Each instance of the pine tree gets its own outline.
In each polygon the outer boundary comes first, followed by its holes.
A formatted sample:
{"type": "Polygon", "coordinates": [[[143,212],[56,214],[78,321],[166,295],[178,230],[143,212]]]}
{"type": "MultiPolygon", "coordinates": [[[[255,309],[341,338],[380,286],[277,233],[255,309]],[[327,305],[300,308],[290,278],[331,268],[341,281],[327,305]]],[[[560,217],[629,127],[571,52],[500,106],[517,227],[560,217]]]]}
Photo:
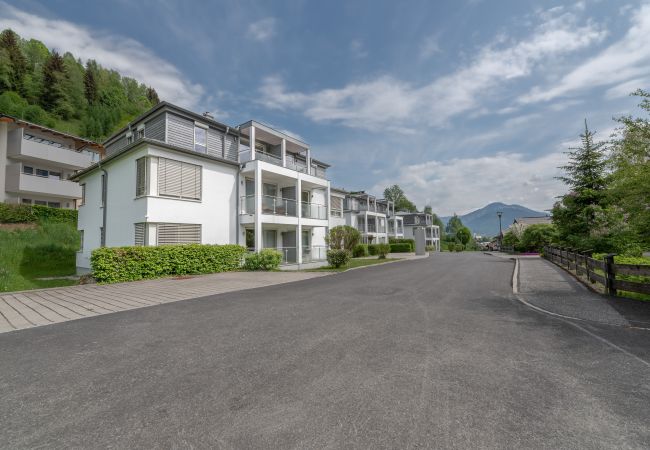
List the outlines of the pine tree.
{"type": "Polygon", "coordinates": [[[0,34],[0,48],[5,50],[7,56],[8,56],[11,68],[10,82],[12,90],[23,94],[24,79],[27,72],[28,66],[27,61],[19,45],[19,37],[10,29],[5,29],[0,34]]]}
{"type": "Polygon", "coordinates": [[[605,147],[605,142],[594,142],[594,133],[589,130],[585,119],[585,131],[581,135],[582,147],[572,148],[567,152],[569,163],[560,167],[567,175],[556,177],[569,186],[570,192],[560,198],[553,208],[553,221],[557,228],[560,240],[567,245],[578,248],[592,247],[600,245],[597,240],[592,239],[599,218],[603,216],[607,207],[607,187],[605,147]]]}
{"type": "Polygon", "coordinates": [[[97,100],[98,96],[98,89],[97,82],[95,76],[94,67],[89,63],[87,63],[86,68],[84,75],[84,91],[85,97],[89,105],[94,105],[97,100]]]}
{"type": "Polygon", "coordinates": [[[160,103],[159,97],[155,89],[151,87],[148,87],[146,92],[147,98],[151,104],[153,106],[158,105],[156,104],[160,103]]]}
{"type": "Polygon", "coordinates": [[[55,111],[58,107],[60,102],[64,99],[65,95],[63,83],[65,75],[65,68],[63,58],[57,52],[53,52],[43,67],[43,91],[41,97],[41,104],[46,111],[55,111]]]}

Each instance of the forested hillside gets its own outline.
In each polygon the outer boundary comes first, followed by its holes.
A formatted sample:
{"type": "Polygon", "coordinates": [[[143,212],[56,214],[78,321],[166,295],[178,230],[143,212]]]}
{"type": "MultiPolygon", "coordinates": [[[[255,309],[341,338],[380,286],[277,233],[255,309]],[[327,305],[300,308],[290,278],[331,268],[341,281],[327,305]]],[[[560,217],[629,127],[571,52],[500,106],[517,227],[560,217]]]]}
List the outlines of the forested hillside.
{"type": "Polygon", "coordinates": [[[159,102],[158,96],[155,90],[131,78],[121,76],[118,72],[104,68],[94,60],[87,61],[85,65],[71,53],[60,54],[49,50],[41,41],[23,39],[11,30],[4,30],[0,35],[0,113],[11,115],[25,120],[98,141],[102,140],[136,116],[159,102]]]}

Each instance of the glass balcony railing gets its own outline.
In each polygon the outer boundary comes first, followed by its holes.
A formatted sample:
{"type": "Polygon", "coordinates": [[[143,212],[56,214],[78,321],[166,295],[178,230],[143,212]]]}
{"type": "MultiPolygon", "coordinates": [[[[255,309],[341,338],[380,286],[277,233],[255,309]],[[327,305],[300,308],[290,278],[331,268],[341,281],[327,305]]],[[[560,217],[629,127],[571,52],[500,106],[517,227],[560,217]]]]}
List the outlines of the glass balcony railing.
{"type": "Polygon", "coordinates": [[[327,259],[327,246],[304,246],[302,250],[302,262],[305,263],[323,261],[327,259]]]}
{"type": "Polygon", "coordinates": [[[325,205],[313,203],[302,202],[301,207],[302,217],[306,218],[326,220],[327,218],[327,208],[325,205]]]}

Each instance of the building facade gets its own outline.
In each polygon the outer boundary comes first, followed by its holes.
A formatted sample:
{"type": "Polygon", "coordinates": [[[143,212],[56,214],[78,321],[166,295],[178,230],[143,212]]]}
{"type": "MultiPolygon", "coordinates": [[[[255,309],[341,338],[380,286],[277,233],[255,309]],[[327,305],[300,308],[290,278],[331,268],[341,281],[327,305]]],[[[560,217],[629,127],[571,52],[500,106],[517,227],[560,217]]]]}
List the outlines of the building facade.
{"type": "Polygon", "coordinates": [[[412,213],[400,212],[396,214],[401,216],[403,220],[404,232],[404,237],[410,239],[414,238],[414,229],[419,228],[424,228],[425,232],[425,239],[426,245],[435,249],[435,251],[440,251],[440,231],[439,226],[433,224],[433,219],[431,214],[423,213],[412,213]]]}
{"type": "Polygon", "coordinates": [[[0,202],[19,204],[33,204],[61,208],[75,209],[83,195],[82,188],[79,184],[68,179],[76,171],[87,167],[99,160],[103,152],[103,148],[100,144],[18,119],[10,116],[0,115],[0,202]]]}
{"type": "Polygon", "coordinates": [[[79,184],[83,193],[79,214],[79,229],[82,234],[82,248],[77,257],[79,271],[89,270],[91,250],[103,246],[156,245],[191,243],[244,245],[255,251],[273,247],[283,253],[283,262],[300,264],[325,259],[325,235],[329,226],[329,181],[325,178],[327,165],[311,158],[311,150],[307,144],[253,120],[238,127],[230,127],[212,119],[163,102],[132,122],[105,142],[106,158],[73,176],[79,184]]]}

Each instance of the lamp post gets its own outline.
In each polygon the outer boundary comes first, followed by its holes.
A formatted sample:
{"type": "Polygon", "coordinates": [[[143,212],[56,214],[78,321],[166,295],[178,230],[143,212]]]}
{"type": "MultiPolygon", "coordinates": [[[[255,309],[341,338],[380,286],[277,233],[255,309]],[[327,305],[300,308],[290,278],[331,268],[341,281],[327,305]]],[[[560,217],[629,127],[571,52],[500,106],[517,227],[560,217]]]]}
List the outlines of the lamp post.
{"type": "Polygon", "coordinates": [[[503,237],[502,230],[502,211],[497,211],[497,213],[496,213],[499,219],[499,236],[498,240],[499,244],[499,251],[503,250],[502,249],[502,241],[503,237]]]}

